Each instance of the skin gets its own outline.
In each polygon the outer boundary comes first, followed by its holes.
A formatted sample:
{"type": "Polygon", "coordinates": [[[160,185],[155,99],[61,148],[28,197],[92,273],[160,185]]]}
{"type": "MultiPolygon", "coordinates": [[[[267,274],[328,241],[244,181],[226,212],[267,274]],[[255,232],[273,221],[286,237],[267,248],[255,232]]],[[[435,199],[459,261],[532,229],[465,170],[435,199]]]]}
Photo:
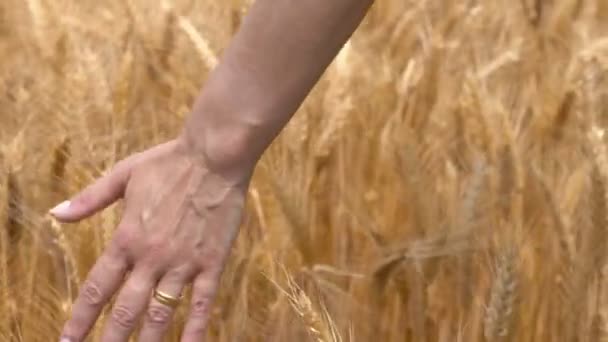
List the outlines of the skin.
{"type": "Polygon", "coordinates": [[[149,342],[162,341],[171,321],[173,309],[156,301],[152,296],[155,288],[177,298],[186,286],[192,286],[190,313],[183,332],[182,342],[202,341],[221,275],[239,227],[251,174],[260,156],[292,116],[334,57],[362,20],[374,0],[258,0],[248,14],[242,26],[204,86],[180,135],[173,140],[131,156],[117,164],[111,172],[72,198],[51,210],[51,214],[62,222],[75,222],[86,218],[120,199],[124,201],[125,209],[122,219],[110,243],[91,270],[76,299],[71,317],[64,326],[61,341],[83,342],[112,297],[117,296],[102,335],[101,342],[122,342],[128,340],[137,325],[142,324],[139,340],[149,342]]]}

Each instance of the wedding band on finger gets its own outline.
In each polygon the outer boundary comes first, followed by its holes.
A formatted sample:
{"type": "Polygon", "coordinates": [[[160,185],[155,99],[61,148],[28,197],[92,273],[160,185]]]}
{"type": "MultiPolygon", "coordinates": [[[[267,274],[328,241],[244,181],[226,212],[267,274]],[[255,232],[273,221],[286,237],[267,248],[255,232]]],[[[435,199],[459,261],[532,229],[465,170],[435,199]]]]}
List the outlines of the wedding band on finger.
{"type": "Polygon", "coordinates": [[[176,308],[181,302],[183,295],[177,298],[170,295],[157,289],[154,292],[154,298],[160,303],[167,306],[172,308],[176,308]]]}

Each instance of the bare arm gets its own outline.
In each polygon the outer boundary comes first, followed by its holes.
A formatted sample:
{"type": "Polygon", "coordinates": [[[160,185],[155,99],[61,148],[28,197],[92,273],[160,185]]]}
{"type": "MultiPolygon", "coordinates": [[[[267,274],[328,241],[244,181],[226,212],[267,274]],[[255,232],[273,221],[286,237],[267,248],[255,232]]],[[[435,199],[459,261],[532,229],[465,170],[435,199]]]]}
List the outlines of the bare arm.
{"type": "Polygon", "coordinates": [[[209,162],[232,174],[241,172],[244,166],[253,164],[294,113],[337,53],[359,24],[374,0],[258,0],[252,7],[241,28],[226,51],[219,66],[211,75],[195,105],[193,113],[186,127],[187,135],[198,150],[206,156],[209,162]]]}
{"type": "Polygon", "coordinates": [[[63,329],[61,341],[79,342],[84,340],[105,306],[115,297],[115,301],[102,335],[101,342],[126,342],[139,323],[143,323],[138,341],[161,342],[167,330],[183,289],[191,283],[192,293],[190,313],[182,337],[182,342],[200,341],[204,335],[211,305],[218,289],[218,284],[232,244],[237,235],[250,175],[259,157],[293,114],[330,62],[361,20],[373,0],[258,0],[217,67],[210,76],[180,137],[123,160],[109,173],[71,199],[50,210],[59,221],[71,222],[83,219],[121,198],[126,202],[123,217],[110,242],[89,273],[74,304],[72,316],[63,329]]]}

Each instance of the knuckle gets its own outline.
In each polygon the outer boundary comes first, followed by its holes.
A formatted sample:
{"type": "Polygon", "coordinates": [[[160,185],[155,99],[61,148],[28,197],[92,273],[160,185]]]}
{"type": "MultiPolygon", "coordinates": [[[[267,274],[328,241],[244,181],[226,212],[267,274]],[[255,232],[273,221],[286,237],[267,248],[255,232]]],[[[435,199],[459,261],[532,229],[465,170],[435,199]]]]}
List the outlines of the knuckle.
{"type": "Polygon", "coordinates": [[[210,308],[212,300],[211,300],[210,296],[207,296],[195,299],[194,300],[192,304],[191,315],[191,316],[195,318],[207,318],[210,311],[210,308]]]}
{"type": "Polygon", "coordinates": [[[117,325],[125,329],[133,329],[136,324],[136,316],[133,310],[123,305],[118,305],[113,309],[111,317],[112,321],[117,325]]]}
{"type": "Polygon", "coordinates": [[[220,248],[216,247],[208,247],[203,253],[203,257],[200,259],[210,264],[214,265],[222,261],[223,252],[220,248]]]}
{"type": "Polygon", "coordinates": [[[132,162],[131,164],[128,159],[119,161],[115,164],[108,175],[108,180],[111,186],[119,186],[123,184],[126,180],[126,175],[128,175],[130,171],[132,162]]]}
{"type": "Polygon", "coordinates": [[[137,240],[137,234],[131,226],[123,226],[118,229],[116,233],[114,238],[114,242],[116,246],[119,250],[124,252],[132,249],[134,244],[137,240]]]}
{"type": "Polygon", "coordinates": [[[148,251],[152,254],[162,254],[167,252],[168,246],[166,238],[162,237],[151,237],[148,242],[147,244],[148,248],[148,251]]]}
{"type": "Polygon", "coordinates": [[[81,294],[82,298],[86,304],[94,306],[98,306],[102,304],[104,296],[98,284],[91,280],[87,280],[83,285],[81,290],[81,294]]]}
{"type": "Polygon", "coordinates": [[[147,321],[151,324],[157,326],[164,326],[168,325],[171,317],[171,309],[165,306],[159,305],[151,305],[147,312],[147,321]]]}
{"type": "Polygon", "coordinates": [[[148,242],[145,244],[146,248],[145,255],[142,261],[147,263],[155,269],[159,270],[163,270],[167,268],[175,257],[175,253],[172,252],[168,247],[159,245],[154,242],[148,242]]]}
{"type": "Polygon", "coordinates": [[[225,260],[220,258],[216,259],[208,259],[204,261],[202,266],[204,272],[209,276],[209,281],[215,283],[219,282],[222,273],[225,265],[225,260]]]}
{"type": "Polygon", "coordinates": [[[208,246],[199,252],[194,258],[196,261],[198,267],[206,272],[210,273],[214,273],[217,271],[222,269],[225,258],[225,252],[218,247],[214,247],[208,246]]]}

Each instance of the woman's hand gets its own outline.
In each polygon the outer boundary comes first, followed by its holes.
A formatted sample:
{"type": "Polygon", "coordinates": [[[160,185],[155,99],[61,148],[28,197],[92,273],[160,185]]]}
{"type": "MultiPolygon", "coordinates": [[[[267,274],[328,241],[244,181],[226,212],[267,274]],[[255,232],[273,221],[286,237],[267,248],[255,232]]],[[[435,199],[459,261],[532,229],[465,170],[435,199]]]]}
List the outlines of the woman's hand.
{"type": "Polygon", "coordinates": [[[219,173],[212,171],[202,158],[191,153],[182,139],[171,141],[130,157],[118,163],[111,173],[100,179],[70,201],[63,203],[50,211],[59,221],[68,222],[81,220],[104,208],[120,198],[124,198],[124,215],[111,241],[92,269],[75,302],[71,318],[64,327],[61,341],[84,341],[105,306],[116,293],[116,300],[103,332],[102,342],[126,342],[140,321],[142,325],[139,341],[152,342],[161,341],[170,324],[174,309],[171,304],[155,298],[155,290],[178,299],[187,285],[192,285],[191,309],[182,338],[183,342],[201,341],[225,263],[240,223],[249,177],[229,181],[219,173]]]}
{"type": "Polygon", "coordinates": [[[181,342],[198,341],[202,339],[211,304],[231,245],[237,233],[244,204],[245,193],[254,164],[295,112],[323,72],[362,20],[374,0],[318,0],[302,1],[280,0],[258,0],[254,4],[228,48],[223,53],[222,60],[209,76],[181,138],[129,158],[119,163],[113,172],[100,180],[70,202],[61,205],[51,211],[60,221],[77,221],[90,215],[122,197],[126,200],[124,216],[110,244],[94,266],[75,304],[72,317],[66,325],[62,336],[68,341],[83,341],[104,306],[114,294],[119,293],[101,342],[125,342],[143,317],[140,341],[151,342],[162,340],[173,312],[170,303],[152,296],[157,290],[171,297],[179,297],[186,285],[192,283],[193,293],[191,312],[181,342]]]}

